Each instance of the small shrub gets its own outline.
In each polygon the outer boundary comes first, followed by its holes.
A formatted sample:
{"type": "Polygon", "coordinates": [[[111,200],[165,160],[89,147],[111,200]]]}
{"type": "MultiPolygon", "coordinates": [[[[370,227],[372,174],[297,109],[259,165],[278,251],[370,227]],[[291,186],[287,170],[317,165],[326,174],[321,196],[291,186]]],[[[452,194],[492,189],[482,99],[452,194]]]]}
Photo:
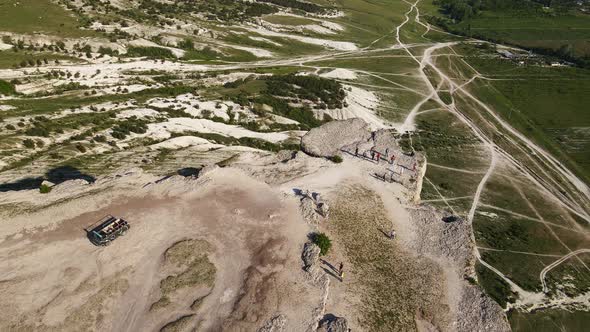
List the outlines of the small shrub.
{"type": "Polygon", "coordinates": [[[78,144],[76,145],[76,149],[80,151],[81,153],[85,153],[87,151],[86,147],[82,146],[84,145],[78,144]]]}
{"type": "Polygon", "coordinates": [[[23,145],[27,148],[31,149],[35,148],[35,141],[34,141],[31,139],[26,139],[24,140],[23,141],[23,145]]]}
{"type": "Polygon", "coordinates": [[[342,163],[343,161],[342,157],[338,155],[334,155],[336,156],[333,156],[329,158],[332,162],[337,163],[342,163]]]}
{"type": "Polygon", "coordinates": [[[107,139],[105,136],[101,135],[98,135],[94,137],[94,141],[102,143],[106,143],[107,139]]]}
{"type": "Polygon", "coordinates": [[[314,233],[312,237],[312,239],[313,243],[317,245],[320,249],[320,255],[326,255],[331,247],[331,241],[328,236],[324,233],[314,233]]]}
{"type": "Polygon", "coordinates": [[[43,184],[44,185],[41,185],[39,189],[40,191],[40,193],[45,194],[49,193],[52,189],[52,188],[47,185],[43,184]]]}
{"type": "Polygon", "coordinates": [[[11,95],[16,93],[15,87],[12,83],[4,81],[5,80],[0,80],[0,95],[4,94],[5,95],[11,95]]]}

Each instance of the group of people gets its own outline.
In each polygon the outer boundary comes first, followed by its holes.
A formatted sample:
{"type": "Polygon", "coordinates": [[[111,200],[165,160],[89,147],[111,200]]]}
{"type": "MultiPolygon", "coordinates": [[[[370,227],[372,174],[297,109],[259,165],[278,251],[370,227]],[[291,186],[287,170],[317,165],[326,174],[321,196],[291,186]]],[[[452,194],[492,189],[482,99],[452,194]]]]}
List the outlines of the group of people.
{"type": "MultiPolygon", "coordinates": [[[[371,149],[363,152],[359,154],[359,148],[357,145],[354,152],[356,157],[362,157],[368,159],[367,152],[369,152],[372,161],[376,161],[377,164],[379,164],[380,160],[384,159],[391,165],[395,164],[396,158],[395,154],[390,154],[389,148],[385,148],[385,153],[383,154],[375,149],[375,147],[371,147],[371,149]]],[[[390,182],[394,182],[394,174],[398,177],[402,176],[404,169],[410,170],[415,173],[417,165],[416,161],[414,161],[411,170],[408,166],[400,165],[398,166],[399,173],[392,169],[388,169],[389,171],[382,174],[383,181],[390,182]],[[389,180],[388,177],[388,172],[389,174],[389,180]]],[[[375,176],[379,176],[377,172],[375,176]]]]}
{"type": "MultiPolygon", "coordinates": [[[[378,165],[380,161],[382,156],[381,152],[376,151],[373,146],[369,151],[371,156],[371,161],[376,161],[378,165]]],[[[389,154],[389,148],[386,148],[385,153],[385,157],[384,159],[390,163],[388,164],[393,164],[396,158],[394,154],[393,153],[390,157],[389,154]]],[[[359,150],[358,145],[355,149],[355,156],[359,157],[359,150]]],[[[362,153],[363,157],[367,158],[366,153],[366,151],[362,153]]]]}

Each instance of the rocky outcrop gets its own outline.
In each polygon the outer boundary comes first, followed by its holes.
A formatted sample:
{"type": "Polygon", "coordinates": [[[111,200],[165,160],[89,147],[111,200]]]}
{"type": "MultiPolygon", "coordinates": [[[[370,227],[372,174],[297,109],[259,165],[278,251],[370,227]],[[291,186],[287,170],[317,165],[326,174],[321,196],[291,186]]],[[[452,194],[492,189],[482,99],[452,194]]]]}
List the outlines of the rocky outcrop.
{"type": "Polygon", "coordinates": [[[310,268],[318,263],[319,260],[320,250],[319,246],[311,242],[307,242],[304,246],[303,252],[302,255],[302,259],[304,263],[304,269],[309,272],[310,268]]]}
{"type": "Polygon", "coordinates": [[[281,332],[285,331],[285,327],[287,319],[286,319],[285,315],[280,314],[274,317],[269,320],[261,327],[256,331],[259,332],[281,332]]]}
{"type": "Polygon", "coordinates": [[[297,154],[297,151],[287,150],[280,150],[276,155],[277,158],[280,162],[285,163],[296,158],[297,154]]]}
{"type": "Polygon", "coordinates": [[[370,138],[371,134],[369,125],[363,120],[358,118],[339,121],[332,121],[318,127],[312,129],[301,138],[301,147],[304,152],[315,157],[331,157],[337,155],[342,147],[361,141],[365,141],[370,138]]]}
{"type": "Polygon", "coordinates": [[[459,314],[457,318],[457,332],[480,331],[491,331],[506,332],[511,331],[510,325],[501,307],[493,300],[482,292],[477,286],[471,285],[464,287],[459,305],[459,314]]]}
{"type": "Polygon", "coordinates": [[[320,289],[322,293],[322,296],[316,307],[312,308],[312,318],[310,324],[306,330],[309,331],[315,331],[318,327],[321,321],[322,317],[324,317],[326,305],[328,300],[330,281],[329,277],[321,266],[319,257],[320,255],[320,248],[312,242],[307,242],[304,246],[302,254],[302,258],[304,265],[303,269],[306,271],[306,276],[311,284],[320,289]]]}
{"type": "Polygon", "coordinates": [[[409,211],[412,217],[413,224],[415,225],[416,241],[413,246],[417,253],[438,259],[442,259],[455,263],[455,265],[462,268],[460,272],[465,277],[475,277],[474,264],[475,264],[474,249],[474,241],[472,237],[472,232],[471,225],[463,218],[439,211],[431,206],[424,206],[409,211]]]}
{"type": "Polygon", "coordinates": [[[348,332],[349,330],[348,324],[346,319],[342,317],[333,317],[323,321],[317,331],[320,332],[348,332]]]}
{"type": "Polygon", "coordinates": [[[306,222],[312,225],[318,225],[321,221],[326,220],[329,216],[329,205],[321,197],[319,193],[311,192],[307,191],[301,191],[300,195],[300,209],[303,217],[306,222]]]}
{"type": "Polygon", "coordinates": [[[457,331],[510,331],[510,327],[506,317],[501,307],[478,287],[469,283],[466,279],[475,279],[475,242],[473,237],[471,224],[459,216],[446,212],[442,212],[431,206],[422,206],[416,209],[410,210],[416,240],[412,246],[417,253],[431,258],[445,266],[455,267],[446,273],[456,274],[458,298],[454,303],[452,309],[455,314],[457,331]]]}

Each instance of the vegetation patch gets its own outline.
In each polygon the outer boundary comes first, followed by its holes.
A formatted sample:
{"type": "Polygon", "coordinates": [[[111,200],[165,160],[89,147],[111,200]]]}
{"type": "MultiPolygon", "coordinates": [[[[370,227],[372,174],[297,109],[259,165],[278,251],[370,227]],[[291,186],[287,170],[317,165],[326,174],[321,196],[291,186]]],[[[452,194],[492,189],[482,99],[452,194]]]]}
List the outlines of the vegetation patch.
{"type": "Polygon", "coordinates": [[[18,33],[27,33],[42,32],[67,37],[72,37],[95,36],[95,32],[82,30],[79,28],[87,22],[83,17],[74,15],[50,0],[20,0],[18,1],[4,1],[0,2],[0,30],[18,33]]]}
{"type": "Polygon", "coordinates": [[[313,243],[315,243],[320,249],[320,255],[327,255],[332,245],[330,238],[324,233],[313,233],[311,236],[313,243]]]}
{"type": "Polygon", "coordinates": [[[130,118],[118,124],[112,128],[111,136],[118,139],[123,139],[129,135],[129,134],[134,133],[141,134],[147,132],[147,121],[135,118],[130,118]]]}
{"type": "Polygon", "coordinates": [[[476,266],[476,271],[478,278],[479,283],[483,288],[487,294],[499,304],[502,308],[506,308],[508,303],[515,303],[517,296],[511,289],[509,284],[505,282],[502,278],[486,267],[478,263],[476,266]]]}
{"type": "Polygon", "coordinates": [[[346,94],[341,85],[334,80],[322,78],[317,76],[299,76],[292,74],[286,75],[276,75],[258,78],[252,77],[231,82],[225,84],[223,94],[236,103],[242,106],[254,106],[252,110],[259,116],[263,116],[269,112],[297,121],[301,129],[308,130],[331,120],[328,116],[320,121],[312,112],[312,107],[317,109],[340,108],[347,106],[344,100],[346,94]]]}
{"type": "Polygon", "coordinates": [[[427,17],[427,20],[454,33],[496,42],[515,45],[531,49],[540,54],[557,56],[576,63],[582,66],[590,66],[590,49],[587,44],[588,36],[587,24],[588,16],[580,11],[585,6],[583,2],[562,1],[524,0],[485,0],[481,1],[461,0],[434,0],[435,4],[439,5],[441,15],[427,17]]]}
{"type": "Polygon", "coordinates": [[[337,155],[330,157],[330,160],[335,163],[342,163],[343,161],[342,157],[338,155],[337,155]]]}
{"type": "Polygon", "coordinates": [[[52,189],[53,188],[45,184],[42,184],[39,189],[40,193],[42,194],[46,194],[50,192],[51,192],[52,189]]]}
{"type": "Polygon", "coordinates": [[[282,15],[269,15],[262,18],[266,21],[270,23],[282,25],[304,25],[313,24],[316,22],[315,21],[301,17],[282,15]]]}
{"type": "Polygon", "coordinates": [[[161,59],[170,58],[176,58],[170,49],[158,47],[142,47],[132,46],[128,48],[126,55],[130,57],[144,57],[161,59]]]}
{"type": "Polygon", "coordinates": [[[590,312],[578,310],[550,309],[545,309],[527,313],[516,310],[510,310],[507,315],[513,331],[518,332],[544,332],[565,331],[583,331],[587,329],[587,325],[590,320],[590,312]]]}
{"type": "Polygon", "coordinates": [[[311,2],[295,0],[260,0],[260,2],[272,3],[273,4],[285,7],[301,10],[305,12],[314,13],[320,13],[325,12],[326,8],[311,2]]]}
{"type": "Polygon", "coordinates": [[[152,305],[151,310],[155,310],[165,306],[170,303],[170,297],[178,291],[186,288],[202,286],[207,287],[212,287],[215,278],[216,268],[208,259],[208,255],[211,250],[210,244],[202,240],[184,240],[176,243],[166,250],[163,256],[164,267],[176,272],[163,279],[160,283],[161,296],[159,300],[152,305]]]}
{"type": "Polygon", "coordinates": [[[251,147],[262,150],[277,152],[281,150],[299,150],[299,144],[281,143],[274,143],[263,140],[262,139],[247,137],[236,138],[219,134],[213,133],[187,132],[180,133],[173,133],[171,137],[186,136],[192,136],[204,138],[212,142],[229,146],[235,145],[251,147]]]}
{"type": "MultiPolygon", "coordinates": [[[[359,328],[364,331],[408,331],[416,329],[415,315],[418,310],[426,310],[425,314],[429,316],[434,325],[444,324],[446,312],[444,288],[440,276],[442,272],[436,265],[423,258],[411,256],[384,235],[381,230],[390,230],[391,222],[384,213],[385,208],[380,198],[373,192],[360,186],[338,189],[340,194],[331,207],[330,222],[327,226],[335,245],[342,249],[350,263],[350,267],[345,267],[346,275],[351,275],[350,288],[353,296],[359,296],[359,328]]],[[[348,276],[343,280],[346,284],[348,276]]]]}
{"type": "Polygon", "coordinates": [[[14,84],[11,83],[3,80],[0,80],[0,95],[11,95],[16,93],[16,92],[14,84]]]}

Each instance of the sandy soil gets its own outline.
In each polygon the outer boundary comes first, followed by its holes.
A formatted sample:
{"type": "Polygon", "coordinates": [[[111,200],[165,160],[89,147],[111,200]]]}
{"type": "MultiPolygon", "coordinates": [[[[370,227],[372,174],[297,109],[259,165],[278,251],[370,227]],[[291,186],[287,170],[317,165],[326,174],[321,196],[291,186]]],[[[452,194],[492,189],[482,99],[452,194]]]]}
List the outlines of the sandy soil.
{"type": "MultiPolygon", "coordinates": [[[[385,121],[375,114],[375,109],[379,106],[380,101],[376,94],[370,91],[354,86],[344,84],[346,95],[345,101],[348,105],[341,109],[334,109],[323,111],[334,119],[341,120],[355,118],[361,118],[370,125],[373,130],[381,129],[389,127],[385,123],[385,121]]],[[[334,74],[343,76],[352,77],[349,72],[340,72],[334,74]]],[[[333,71],[327,74],[335,73],[333,71]]]]}
{"type": "Polygon", "coordinates": [[[316,38],[295,35],[291,34],[276,32],[259,27],[255,28],[248,28],[253,32],[257,33],[264,36],[268,36],[281,37],[290,39],[294,39],[305,43],[317,45],[336,50],[343,51],[353,51],[359,49],[354,43],[341,41],[335,41],[316,38]]]}
{"type": "MultiPolygon", "coordinates": [[[[144,331],[155,330],[188,314],[196,314],[190,324],[202,330],[253,330],[262,325],[274,312],[279,311],[286,315],[288,330],[303,330],[302,326],[311,318],[306,309],[314,306],[316,292],[306,285],[300,266],[301,247],[309,228],[301,220],[296,205],[271,188],[234,169],[218,169],[198,179],[175,177],[156,183],[150,176],[138,175],[132,181],[135,186],[73,198],[40,211],[15,216],[9,219],[10,226],[2,229],[0,282],[0,329],[37,330],[89,330],[144,331]],[[207,241],[214,248],[209,257],[217,269],[214,285],[196,310],[190,308],[191,304],[204,290],[190,288],[177,295],[164,310],[150,311],[150,307],[159,297],[159,283],[167,276],[161,274],[162,254],[171,246],[182,239],[198,239],[207,241]],[[107,213],[121,216],[132,224],[131,230],[108,247],[94,247],[85,237],[84,228],[107,213]]],[[[105,189],[116,184],[117,178],[94,185],[105,189]]]]}

